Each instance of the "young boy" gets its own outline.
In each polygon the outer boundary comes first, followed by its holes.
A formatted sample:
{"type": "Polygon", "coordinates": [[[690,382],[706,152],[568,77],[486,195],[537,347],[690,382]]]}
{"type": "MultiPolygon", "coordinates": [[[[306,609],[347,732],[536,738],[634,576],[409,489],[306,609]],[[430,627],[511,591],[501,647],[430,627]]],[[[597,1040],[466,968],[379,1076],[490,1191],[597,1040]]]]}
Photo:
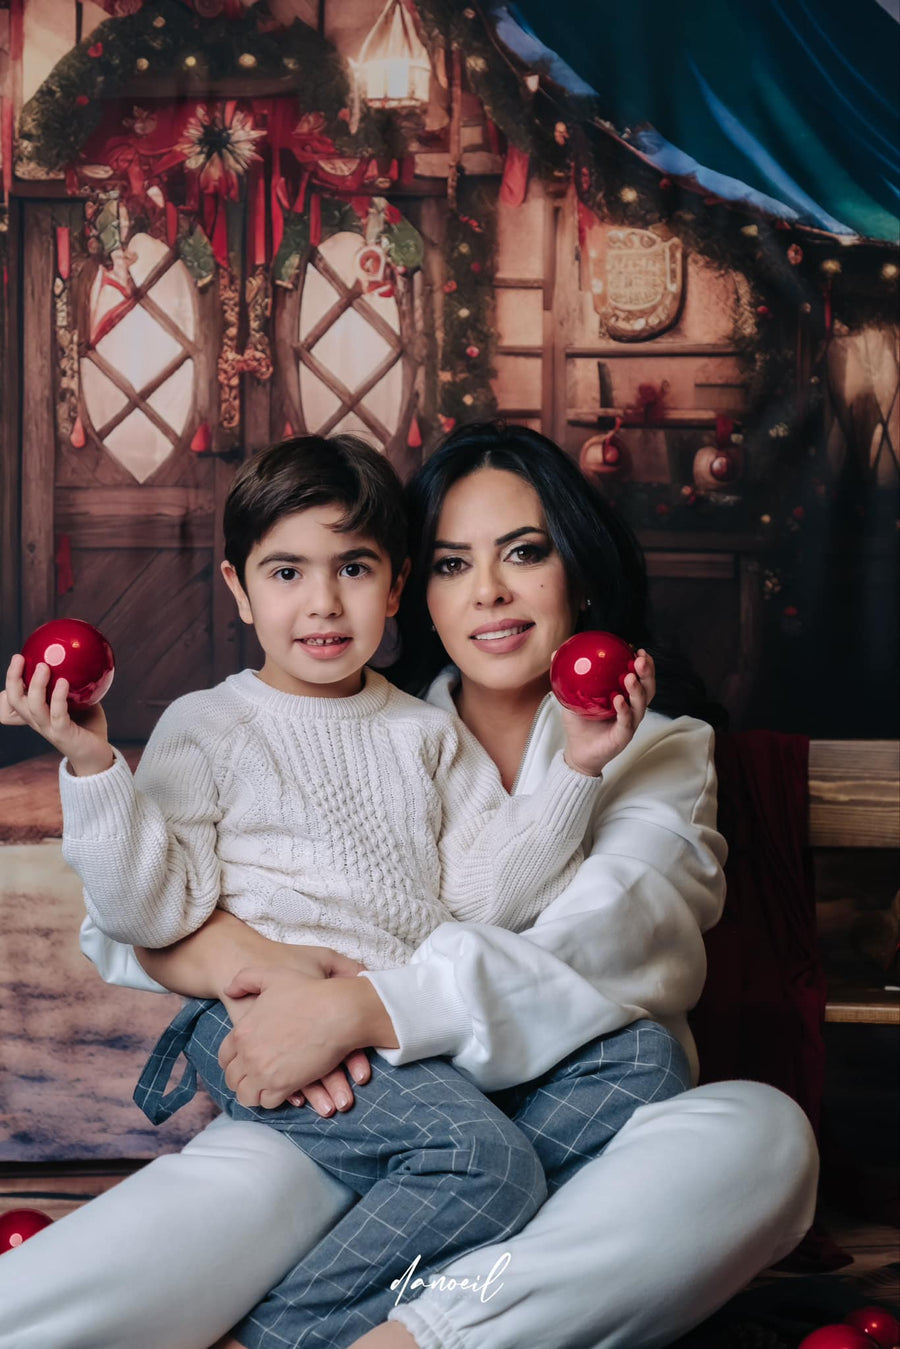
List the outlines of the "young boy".
{"type": "MultiPolygon", "coordinates": [[[[218,905],[274,940],[330,946],[373,969],[401,964],[439,923],[456,918],[523,928],[559,893],[577,869],[602,766],[585,723],[582,738],[552,765],[539,797],[507,797],[492,761],[457,720],[402,693],[366,666],[382,639],[385,619],[396,612],[407,569],[402,486],[383,456],[350,437],[308,437],[273,446],[242,466],[226,502],[223,575],[266,655],[261,672],[246,670],[211,690],[189,694],[166,709],[133,777],[102,731],[70,721],[61,684],[43,712],[48,671],[39,671],[27,701],[32,723],[67,756],[60,769],[65,855],[84,881],[86,905],[98,926],[117,940],[152,947],[167,946],[199,928],[218,905]]],[[[267,1111],[239,1105],[218,1064],[218,1048],[231,1026],[221,1002],[191,1000],[164,1034],[140,1081],[135,1098],[157,1123],[191,1097],[198,1069],[217,1103],[235,1117],[265,1120],[363,1197],[289,1277],[292,1344],[343,1346],[383,1319],[392,1304],[391,1277],[417,1254],[424,1274],[451,1258],[519,1231],[545,1197],[545,1184],[535,1153],[513,1124],[447,1062],[432,1060],[393,1069],[375,1055],[371,1080],[350,1112],[329,1119],[285,1105],[267,1111]],[[162,1097],[173,1064],[183,1048],[191,1066],[179,1087],[162,1097]]],[[[252,1316],[234,1332],[251,1349],[278,1331],[252,1316]]],[[[7,687],[22,716],[26,708],[20,673],[7,687]]]]}

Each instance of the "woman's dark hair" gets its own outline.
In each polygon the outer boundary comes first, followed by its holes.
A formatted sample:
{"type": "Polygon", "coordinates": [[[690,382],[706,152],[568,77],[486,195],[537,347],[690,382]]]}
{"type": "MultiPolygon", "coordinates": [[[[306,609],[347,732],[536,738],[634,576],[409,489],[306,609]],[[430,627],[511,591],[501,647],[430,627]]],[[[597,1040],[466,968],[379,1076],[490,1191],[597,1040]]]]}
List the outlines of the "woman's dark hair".
{"type": "Polygon", "coordinates": [[[349,434],[330,437],[300,436],[269,446],[245,461],[234,478],[225,503],[223,524],[225,557],[234,567],[242,586],[248,553],[283,517],[309,508],[336,505],[345,511],[337,532],[363,534],[374,540],[390,558],[393,578],[398,574],[407,554],[407,526],[403,488],[397,473],[387,459],[367,443],[349,434]]]}
{"type": "Polygon", "coordinates": [[[399,615],[404,655],[390,676],[414,692],[422,692],[449,659],[427,613],[426,595],[439,516],[448,491],[462,479],[485,466],[514,473],[529,484],[540,499],[552,541],[563,563],[573,599],[578,605],[590,602],[576,625],[613,631],[636,647],[644,646],[656,660],[658,688],[653,708],[670,716],[689,714],[717,723],[721,713],[708,699],[701,681],[682,657],[654,642],[649,631],[647,575],[642,550],[628,525],[557,444],[529,428],[499,421],[468,424],[450,433],[407,485],[412,573],[404,593],[399,615]]]}

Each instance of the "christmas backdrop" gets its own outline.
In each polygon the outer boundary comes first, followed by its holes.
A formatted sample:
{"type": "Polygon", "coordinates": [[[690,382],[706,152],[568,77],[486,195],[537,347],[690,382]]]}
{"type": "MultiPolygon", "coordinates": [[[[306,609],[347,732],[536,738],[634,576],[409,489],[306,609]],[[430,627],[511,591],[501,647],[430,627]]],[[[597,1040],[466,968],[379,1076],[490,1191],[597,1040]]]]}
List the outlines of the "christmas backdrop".
{"type": "MultiPolygon", "coordinates": [[[[220,508],[237,465],[257,447],[289,433],[359,431],[408,475],[452,426],[501,412],[558,440],[629,518],[647,552],[656,629],[690,656],[737,728],[765,727],[825,737],[896,737],[898,453],[897,22],[877,3],[661,3],[458,4],[443,0],[108,1],[12,0],[0,8],[2,494],[0,634],[4,661],[34,626],[53,616],[81,616],[101,626],[116,650],[117,674],[107,705],[113,738],[137,752],[167,703],[256,659],[218,576],[220,508]]],[[[0,817],[6,922],[0,961],[4,1029],[15,1049],[0,1098],[6,1157],[144,1155],[161,1144],[139,1124],[124,1084],[168,1007],[102,989],[73,951],[81,899],[60,861],[51,756],[27,731],[0,735],[0,817]],[[101,1063],[108,1082],[83,1121],[75,1118],[101,1063]],[[52,959],[32,939],[45,926],[52,959]]]]}

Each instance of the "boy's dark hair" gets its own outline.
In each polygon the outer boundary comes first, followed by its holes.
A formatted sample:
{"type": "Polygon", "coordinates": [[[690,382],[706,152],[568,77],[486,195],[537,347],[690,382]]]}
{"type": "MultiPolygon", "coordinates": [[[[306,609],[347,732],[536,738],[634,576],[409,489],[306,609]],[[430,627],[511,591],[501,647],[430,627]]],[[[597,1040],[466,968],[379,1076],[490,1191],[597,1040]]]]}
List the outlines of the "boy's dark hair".
{"type": "Polygon", "coordinates": [[[233,480],[224,508],[225,555],[244,586],[246,560],[251,550],[283,517],[307,509],[333,505],[343,507],[344,515],[336,527],[339,533],[359,533],[369,536],[388,554],[395,579],[407,554],[407,521],[403,487],[397,473],[385,457],[361,439],[345,434],[329,437],[311,435],[292,438],[263,449],[244,462],[233,480]]]}

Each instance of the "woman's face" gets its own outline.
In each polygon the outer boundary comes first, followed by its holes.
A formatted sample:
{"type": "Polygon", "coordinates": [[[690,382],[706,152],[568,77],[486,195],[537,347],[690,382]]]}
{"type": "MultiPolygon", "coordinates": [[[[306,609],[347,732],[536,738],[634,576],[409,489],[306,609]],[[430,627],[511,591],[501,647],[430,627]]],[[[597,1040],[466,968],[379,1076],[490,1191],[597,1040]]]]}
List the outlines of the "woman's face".
{"type": "Polygon", "coordinates": [[[534,685],[549,688],[548,673],[552,652],[573,633],[575,615],[563,564],[548,534],[544,513],[537,493],[525,480],[512,472],[484,467],[457,482],[447,493],[439,519],[427,590],[427,601],[431,618],[449,656],[470,683],[495,690],[517,690],[534,685]]]}

